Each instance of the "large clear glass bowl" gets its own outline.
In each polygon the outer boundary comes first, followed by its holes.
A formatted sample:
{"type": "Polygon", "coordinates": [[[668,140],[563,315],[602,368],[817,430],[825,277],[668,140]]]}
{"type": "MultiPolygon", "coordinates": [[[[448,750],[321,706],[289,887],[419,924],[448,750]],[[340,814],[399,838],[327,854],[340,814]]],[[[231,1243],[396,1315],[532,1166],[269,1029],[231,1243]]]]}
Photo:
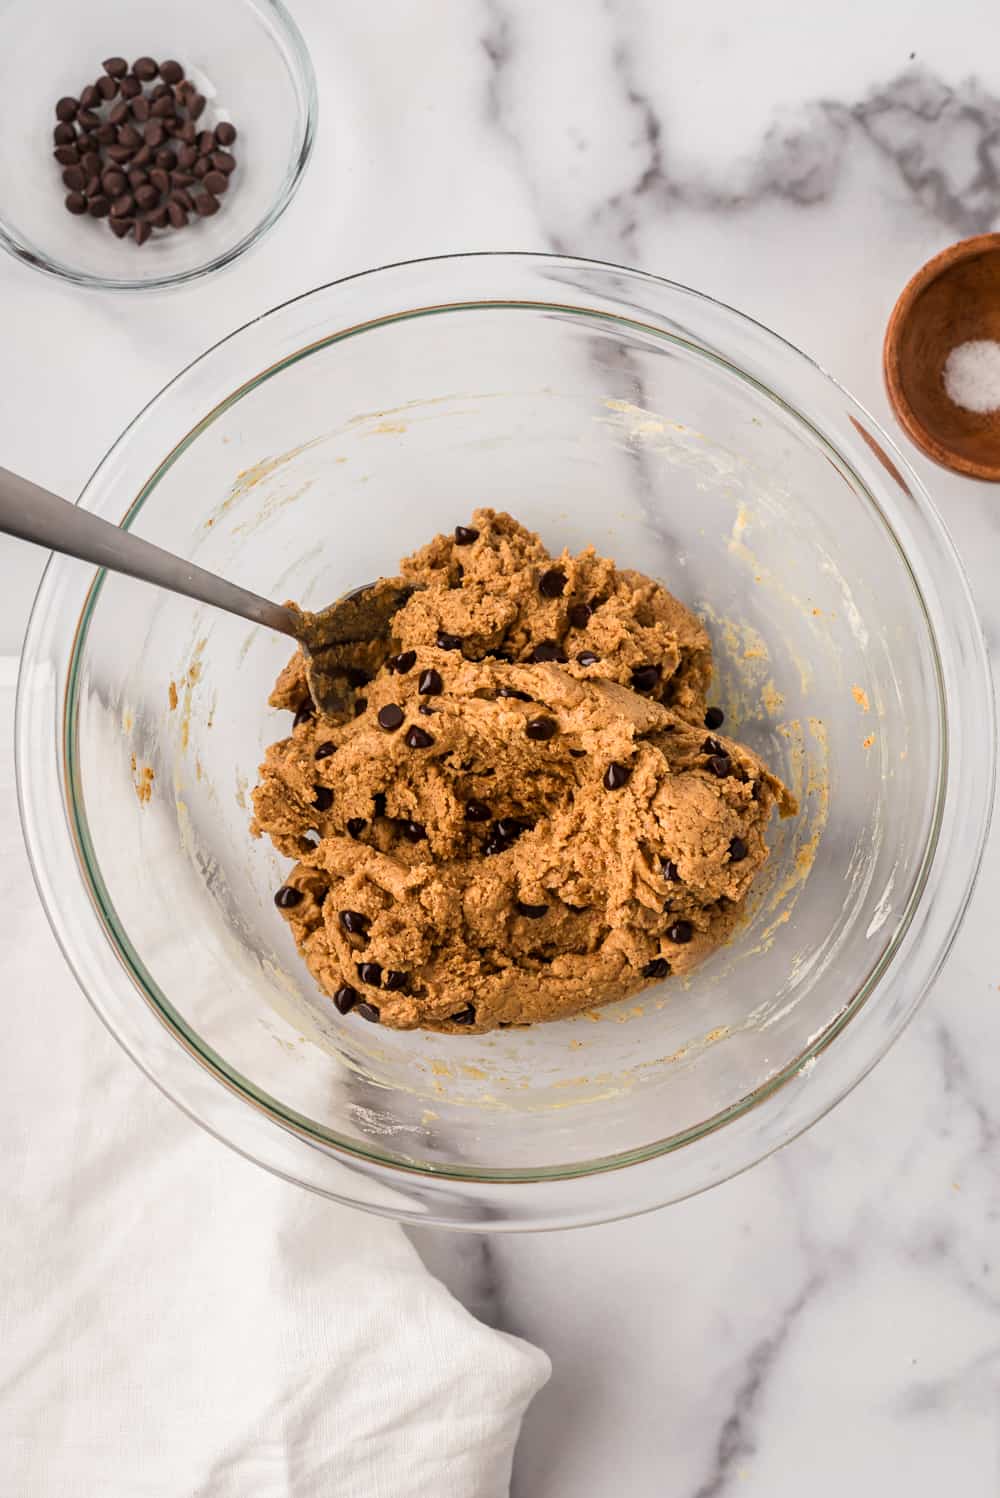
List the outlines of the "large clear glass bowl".
{"type": "Polygon", "coordinates": [[[395,566],[397,557],[486,504],[509,509],[557,548],[589,544],[657,577],[702,613],[712,634],[727,728],[760,750],[801,797],[801,816],[771,829],[773,851],[744,930],[687,982],[668,981],[631,1001],[553,1025],[473,1037],[388,1032],[337,1014],[302,965],[271,898],[288,865],[248,834],[249,794],[265,745],[289,729],[265,702],[288,642],[236,619],[57,557],[49,564],[31,620],[20,687],[17,755],[25,829],[43,901],[82,986],[115,1035],[162,1089],[217,1136],[274,1171],[346,1202],[416,1221],[501,1229],[572,1225],[638,1212],[707,1188],[787,1142],[843,1097],[882,1055],[925,995],[957,930],[977,871],[991,804],[994,747],[991,691],[983,643],[960,562],[920,483],[864,410],[809,360],[761,326],[690,290],[625,269],[555,257],[490,254],[394,266],[317,290],[258,319],[204,355],[155,398],[111,450],[80,497],[84,506],[261,593],[317,606],[395,566]]]}

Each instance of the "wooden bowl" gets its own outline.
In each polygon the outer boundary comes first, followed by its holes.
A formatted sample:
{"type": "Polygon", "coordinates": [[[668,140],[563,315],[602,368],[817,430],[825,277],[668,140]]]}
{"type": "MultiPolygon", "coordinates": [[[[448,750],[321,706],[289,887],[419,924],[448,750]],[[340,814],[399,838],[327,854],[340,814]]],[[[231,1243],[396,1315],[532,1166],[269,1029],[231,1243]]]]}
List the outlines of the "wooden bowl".
{"type": "Polygon", "coordinates": [[[984,234],[953,244],[925,264],[911,279],[899,297],[888,322],[883,351],[883,370],[888,393],[898,419],[914,442],[934,461],[965,475],[1000,482],[1000,411],[976,413],[953,404],[945,390],[942,372],[949,353],[956,346],[972,339],[1000,340],[1000,234],[984,234]]]}

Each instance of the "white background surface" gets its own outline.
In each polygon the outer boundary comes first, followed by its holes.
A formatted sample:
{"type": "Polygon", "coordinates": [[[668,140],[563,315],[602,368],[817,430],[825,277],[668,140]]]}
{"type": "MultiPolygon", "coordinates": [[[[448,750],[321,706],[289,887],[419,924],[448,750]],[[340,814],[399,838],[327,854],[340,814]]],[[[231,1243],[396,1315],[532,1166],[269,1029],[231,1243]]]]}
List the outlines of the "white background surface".
{"type": "MultiPolygon", "coordinates": [[[[951,240],[1000,225],[1000,52],[994,3],[807,6],[773,0],[742,7],[680,7],[655,0],[441,0],[362,7],[297,0],[293,7],[312,49],[322,95],[319,143],[303,188],[284,220],[257,252],[212,282],[165,296],[113,297],[72,290],[6,260],[0,266],[3,343],[0,462],[72,497],[128,419],[189,359],[256,312],[324,281],[398,258],[471,249],[553,249],[622,261],[690,283],[758,317],[815,355],[894,431],[880,383],[879,349],[886,316],[909,273],[951,240]]],[[[994,1498],[1000,1488],[1000,966],[995,913],[1000,893],[1000,843],[994,835],[966,926],[934,995],[893,1053],[834,1115],[772,1161],[707,1197],[643,1220],[570,1235],[491,1241],[420,1234],[417,1246],[476,1312],[545,1346],[556,1371],[530,1412],[515,1468],[516,1498],[722,1498],[881,1492],[994,1498]]],[[[959,542],[991,641],[1000,633],[1000,490],[945,475],[908,449],[959,542]]],[[[0,541],[0,654],[17,649],[40,559],[0,541]]],[[[131,1065],[108,1048],[108,1066],[131,1065]]]]}

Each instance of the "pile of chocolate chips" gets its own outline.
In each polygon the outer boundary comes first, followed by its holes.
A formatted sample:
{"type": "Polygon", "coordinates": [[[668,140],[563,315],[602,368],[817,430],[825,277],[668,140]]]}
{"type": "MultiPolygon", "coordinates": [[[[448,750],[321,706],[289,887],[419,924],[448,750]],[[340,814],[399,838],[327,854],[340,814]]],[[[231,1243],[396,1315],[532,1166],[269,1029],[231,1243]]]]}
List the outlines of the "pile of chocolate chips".
{"type": "Polygon", "coordinates": [[[102,77],[82,89],[79,99],[63,96],[55,106],[54,157],[61,167],[68,212],[106,220],[118,239],[131,234],[136,244],[143,244],[154,230],[182,229],[191,217],[215,215],[237,163],[230,149],[238,133],[230,122],[221,122],[212,129],[198,128],[207,103],[176,60],[158,63],[150,57],[137,58],[130,70],[125,58],[111,57],[104,61],[102,77]]]}

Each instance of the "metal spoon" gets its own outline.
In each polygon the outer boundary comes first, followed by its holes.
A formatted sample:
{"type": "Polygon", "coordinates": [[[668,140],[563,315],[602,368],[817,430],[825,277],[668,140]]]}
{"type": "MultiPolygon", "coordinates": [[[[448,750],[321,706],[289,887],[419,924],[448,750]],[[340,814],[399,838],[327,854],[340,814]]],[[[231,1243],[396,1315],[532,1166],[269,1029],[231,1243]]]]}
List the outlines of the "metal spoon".
{"type": "Polygon", "coordinates": [[[338,647],[387,637],[393,616],[414,590],[397,578],[362,586],[316,614],[266,600],[87,512],[26,479],[0,468],[0,531],[78,559],[194,599],[285,634],[299,643],[305,660],[307,680],[314,703],[320,711],[336,718],[345,711],[343,670],[338,671],[335,653],[338,647]]]}

